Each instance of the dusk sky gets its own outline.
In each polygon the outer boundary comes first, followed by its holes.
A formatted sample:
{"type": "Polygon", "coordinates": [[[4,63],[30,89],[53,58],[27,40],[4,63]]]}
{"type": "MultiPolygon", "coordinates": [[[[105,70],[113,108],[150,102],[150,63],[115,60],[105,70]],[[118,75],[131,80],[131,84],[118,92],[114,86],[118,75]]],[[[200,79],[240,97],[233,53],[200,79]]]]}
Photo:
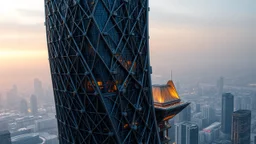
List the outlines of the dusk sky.
{"type": "MultiPolygon", "coordinates": [[[[246,70],[256,70],[256,0],[150,0],[150,36],[151,64],[153,67],[153,73],[152,77],[154,83],[164,83],[164,79],[168,79],[172,69],[177,80],[181,80],[184,76],[207,75],[216,74],[216,77],[225,76],[227,72],[246,70]]],[[[33,88],[33,79],[38,78],[42,80],[45,87],[50,85],[50,80],[48,60],[47,56],[46,37],[44,23],[44,0],[9,0],[5,1],[1,0],[1,5],[0,12],[0,93],[4,94],[14,83],[18,86],[20,91],[26,93],[31,93],[33,88]]]]}

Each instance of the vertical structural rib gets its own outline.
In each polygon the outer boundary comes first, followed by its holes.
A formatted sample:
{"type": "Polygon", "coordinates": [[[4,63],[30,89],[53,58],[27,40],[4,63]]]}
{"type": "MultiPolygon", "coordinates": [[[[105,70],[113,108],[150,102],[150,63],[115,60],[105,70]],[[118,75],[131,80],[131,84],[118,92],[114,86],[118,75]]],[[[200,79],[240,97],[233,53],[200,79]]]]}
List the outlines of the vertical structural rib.
{"type": "Polygon", "coordinates": [[[157,128],[155,113],[152,96],[150,75],[151,71],[149,60],[148,29],[148,0],[45,0],[46,27],[49,58],[56,108],[59,132],[59,139],[61,144],[68,143],[142,143],[159,143],[159,136],[157,128]]]}

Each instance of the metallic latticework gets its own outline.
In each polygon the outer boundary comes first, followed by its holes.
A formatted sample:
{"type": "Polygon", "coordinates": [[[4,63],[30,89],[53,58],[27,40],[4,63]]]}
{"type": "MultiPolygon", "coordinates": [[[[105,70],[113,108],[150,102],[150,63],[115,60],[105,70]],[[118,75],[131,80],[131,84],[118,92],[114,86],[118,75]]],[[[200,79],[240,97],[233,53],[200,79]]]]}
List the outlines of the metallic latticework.
{"type": "Polygon", "coordinates": [[[148,0],[45,0],[45,9],[47,38],[49,57],[56,108],[59,132],[59,140],[61,144],[68,143],[76,144],[91,143],[152,143],[159,143],[160,141],[153,102],[152,95],[150,74],[151,70],[149,62],[148,29],[148,0]]]}

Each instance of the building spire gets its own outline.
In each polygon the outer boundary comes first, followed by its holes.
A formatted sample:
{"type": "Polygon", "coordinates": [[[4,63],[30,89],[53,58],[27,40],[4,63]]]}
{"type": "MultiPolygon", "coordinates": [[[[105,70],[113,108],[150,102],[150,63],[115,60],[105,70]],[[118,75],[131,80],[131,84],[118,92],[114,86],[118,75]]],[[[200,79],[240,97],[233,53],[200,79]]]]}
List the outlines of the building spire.
{"type": "Polygon", "coordinates": [[[171,80],[173,80],[172,77],[172,69],[170,75],[171,80]]]}

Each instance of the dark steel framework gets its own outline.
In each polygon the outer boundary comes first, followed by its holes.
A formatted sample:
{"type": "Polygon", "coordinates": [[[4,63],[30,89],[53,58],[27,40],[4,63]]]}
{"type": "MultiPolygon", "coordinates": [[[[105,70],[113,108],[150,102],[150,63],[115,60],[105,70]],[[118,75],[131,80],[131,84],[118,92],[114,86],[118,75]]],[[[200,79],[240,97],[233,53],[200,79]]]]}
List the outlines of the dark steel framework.
{"type": "Polygon", "coordinates": [[[148,26],[148,0],[45,0],[45,7],[47,39],[50,65],[56,107],[59,132],[59,140],[61,144],[66,143],[127,143],[160,143],[159,134],[152,97],[151,80],[150,76],[151,70],[149,59],[148,26]]]}

